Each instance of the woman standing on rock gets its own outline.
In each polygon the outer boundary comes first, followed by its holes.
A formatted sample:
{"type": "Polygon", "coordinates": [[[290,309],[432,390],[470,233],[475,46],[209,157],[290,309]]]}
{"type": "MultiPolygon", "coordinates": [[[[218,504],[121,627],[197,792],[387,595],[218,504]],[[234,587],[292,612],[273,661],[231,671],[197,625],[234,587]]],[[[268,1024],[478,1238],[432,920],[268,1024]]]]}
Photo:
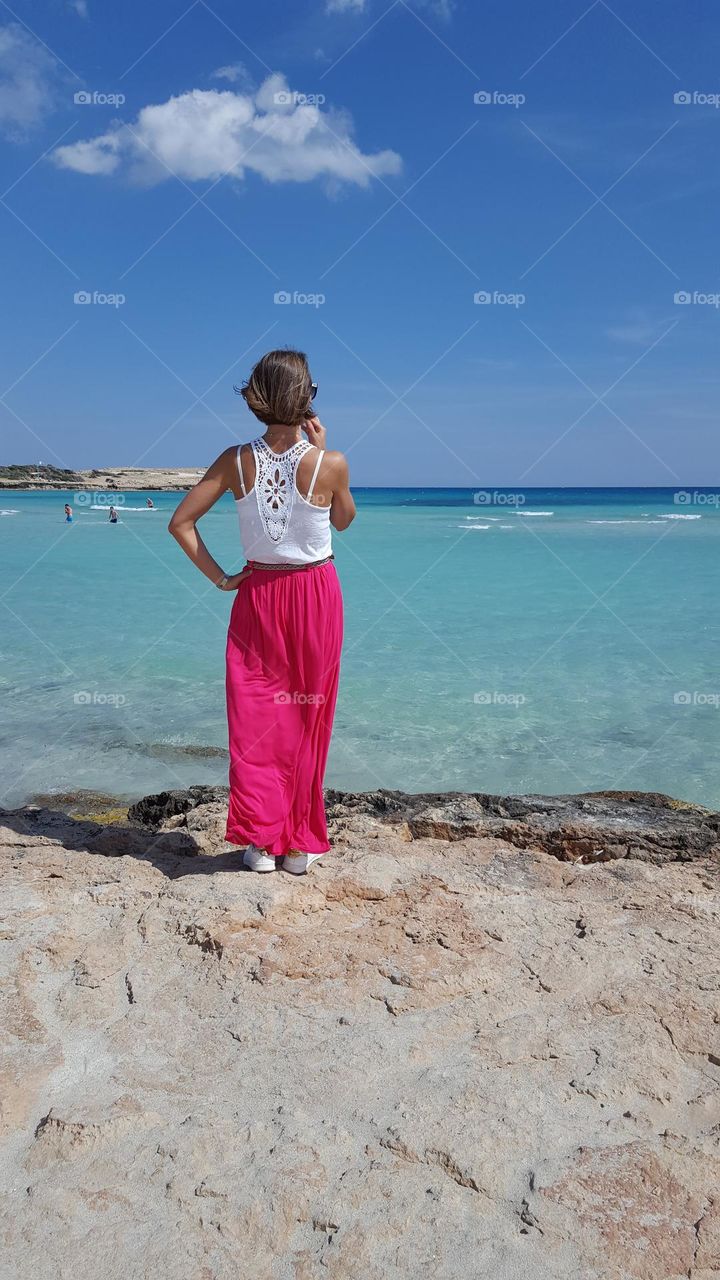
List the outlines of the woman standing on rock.
{"type": "Polygon", "coordinates": [[[346,459],[340,452],[326,451],[326,431],[310,407],[318,387],[311,381],[306,355],[292,350],[275,350],[260,358],[240,393],[266,430],[250,443],[226,449],[184,499],[170,521],[169,530],[196,566],[223,591],[237,591],[231,612],[226,651],[226,682],[230,761],[230,790],[226,840],[246,847],[243,863],[255,871],[273,871],[280,857],[284,869],[300,875],[329,848],[322,788],[336,702],[343,623],[341,592],[333,561],[330,525],[344,531],[356,516],[346,459]],[[235,498],[246,565],[241,572],[227,576],[209,553],[197,530],[197,521],[230,489],[235,498]]]}

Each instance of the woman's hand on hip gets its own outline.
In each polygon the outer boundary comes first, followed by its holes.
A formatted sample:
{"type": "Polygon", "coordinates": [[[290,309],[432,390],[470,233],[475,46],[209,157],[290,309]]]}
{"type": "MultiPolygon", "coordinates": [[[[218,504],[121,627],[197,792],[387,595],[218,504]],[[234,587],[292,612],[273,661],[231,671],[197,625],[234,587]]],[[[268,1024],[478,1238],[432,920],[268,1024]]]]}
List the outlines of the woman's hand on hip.
{"type": "Polygon", "coordinates": [[[305,421],[302,425],[302,429],[309,440],[310,444],[322,450],[326,450],[327,431],[317,416],[313,416],[305,421]]]}
{"type": "Polygon", "coordinates": [[[252,568],[246,565],[240,572],[233,575],[228,575],[226,582],[221,589],[225,591],[233,591],[237,590],[241,582],[245,580],[252,572],[252,568]]]}

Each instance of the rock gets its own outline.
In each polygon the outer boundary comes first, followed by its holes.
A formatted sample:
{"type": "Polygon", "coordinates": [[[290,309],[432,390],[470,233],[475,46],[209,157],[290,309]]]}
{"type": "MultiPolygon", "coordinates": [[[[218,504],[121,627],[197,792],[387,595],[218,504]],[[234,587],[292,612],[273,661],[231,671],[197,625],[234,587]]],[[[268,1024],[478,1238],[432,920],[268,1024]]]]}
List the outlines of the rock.
{"type": "Polygon", "coordinates": [[[525,796],[503,797],[481,794],[448,793],[407,795],[399,792],[380,791],[355,795],[332,791],[326,793],[331,815],[338,817],[357,812],[377,817],[378,821],[401,824],[411,837],[461,841],[471,836],[483,837],[496,836],[520,848],[539,848],[565,861],[606,861],[628,856],[655,863],[672,860],[687,860],[720,855],[720,814],[661,794],[626,792],[604,792],[559,796],[525,796]]]}
{"type": "MultiPolygon", "coordinates": [[[[367,838],[375,838],[377,824],[396,824],[405,841],[423,838],[451,841],[477,837],[498,837],[520,848],[538,848],[564,861],[596,862],[628,857],[656,863],[720,855],[720,813],[654,793],[605,792],[560,796],[526,796],[502,797],[483,794],[447,793],[409,794],[384,790],[367,793],[348,793],[328,789],[326,799],[329,821],[338,835],[346,818],[365,819],[367,838]]],[[[168,817],[210,804],[226,805],[227,787],[198,786],[146,797],[130,808],[129,817],[157,829],[168,817]]]]}
{"type": "Polygon", "coordinates": [[[167,819],[199,807],[214,803],[226,804],[228,792],[227,787],[198,785],[184,790],[168,791],[144,797],[129,808],[128,818],[151,828],[158,828],[167,819]]]}
{"type": "Polygon", "coordinates": [[[141,468],[133,467],[84,470],[77,472],[42,464],[0,466],[0,489],[71,489],[81,491],[110,490],[114,492],[122,491],[187,490],[202,478],[205,468],[141,468]]]}
{"type": "Polygon", "coordinates": [[[144,1280],[172,1274],[196,1280],[369,1280],[533,1275],[540,1280],[716,1280],[720,1269],[720,1088],[717,816],[658,796],[518,797],[328,793],[335,848],[304,877],[252,874],[222,839],[226,792],[221,788],[193,788],[139,800],[123,823],[96,821],[46,806],[1,812],[4,1061],[0,1073],[0,1207],[4,1273],[15,1277],[144,1280]]]}

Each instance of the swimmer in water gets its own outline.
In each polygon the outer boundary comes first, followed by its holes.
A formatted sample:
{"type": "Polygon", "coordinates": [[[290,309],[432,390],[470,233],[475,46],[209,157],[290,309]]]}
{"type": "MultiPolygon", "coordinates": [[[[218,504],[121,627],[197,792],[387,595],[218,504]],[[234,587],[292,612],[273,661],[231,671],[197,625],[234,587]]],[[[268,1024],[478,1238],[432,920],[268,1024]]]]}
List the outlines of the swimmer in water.
{"type": "Polygon", "coordinates": [[[146,507],[150,509],[154,509],[154,504],[152,500],[153,499],[148,498],[146,501],[146,507]]]}
{"type": "Polygon", "coordinates": [[[65,516],[65,520],[68,524],[73,522],[73,514],[72,510],[71,505],[66,503],[64,508],[65,516]]]}
{"type": "Polygon", "coordinates": [[[117,512],[114,506],[110,506],[109,519],[111,523],[117,523],[118,519],[117,512]]]}

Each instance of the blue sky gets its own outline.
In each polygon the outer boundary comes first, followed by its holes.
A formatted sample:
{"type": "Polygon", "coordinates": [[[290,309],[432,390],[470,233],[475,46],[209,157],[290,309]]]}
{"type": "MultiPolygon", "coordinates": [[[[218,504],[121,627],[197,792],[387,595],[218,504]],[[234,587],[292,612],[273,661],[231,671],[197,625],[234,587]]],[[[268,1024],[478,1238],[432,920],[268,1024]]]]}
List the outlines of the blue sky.
{"type": "Polygon", "coordinates": [[[290,344],[308,351],[331,444],[347,451],[356,484],[712,484],[718,482],[718,327],[717,180],[720,78],[715,57],[720,21],[709,1],[687,8],[665,0],[560,0],[546,7],[529,0],[302,0],[253,4],[175,0],[107,6],[92,0],[5,4],[0,0],[0,118],[2,166],[2,462],[40,460],[58,465],[204,465],[231,442],[254,435],[253,420],[232,391],[264,349],[290,344]]]}

